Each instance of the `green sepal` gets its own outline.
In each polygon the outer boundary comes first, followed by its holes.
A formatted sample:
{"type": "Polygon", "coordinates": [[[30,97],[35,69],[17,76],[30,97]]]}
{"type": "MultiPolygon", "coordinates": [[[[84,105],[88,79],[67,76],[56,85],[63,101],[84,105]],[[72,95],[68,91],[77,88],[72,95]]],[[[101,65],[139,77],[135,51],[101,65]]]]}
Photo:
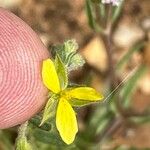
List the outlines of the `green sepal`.
{"type": "Polygon", "coordinates": [[[55,66],[58,76],[60,82],[61,90],[65,89],[67,87],[68,83],[68,77],[67,70],[64,63],[62,61],[58,54],[56,54],[55,61],[55,66]]]}
{"type": "Polygon", "coordinates": [[[42,125],[47,121],[52,118],[54,117],[52,116],[54,116],[56,112],[55,111],[57,106],[58,100],[57,96],[55,94],[50,97],[52,98],[49,98],[49,99],[44,110],[44,111],[41,123],[40,122],[40,127],[42,125]]]}

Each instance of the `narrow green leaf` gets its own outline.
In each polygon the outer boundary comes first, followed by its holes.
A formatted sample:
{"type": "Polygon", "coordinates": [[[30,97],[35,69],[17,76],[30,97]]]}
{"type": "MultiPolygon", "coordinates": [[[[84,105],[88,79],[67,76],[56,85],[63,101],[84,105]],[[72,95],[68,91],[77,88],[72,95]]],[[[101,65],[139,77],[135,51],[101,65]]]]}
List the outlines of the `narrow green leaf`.
{"type": "Polygon", "coordinates": [[[136,84],[137,82],[143,74],[147,71],[147,67],[143,65],[140,65],[140,66],[135,73],[128,81],[123,87],[121,91],[121,95],[123,99],[126,106],[128,106],[130,101],[131,96],[136,87],[136,84]]]}
{"type": "Polygon", "coordinates": [[[112,22],[114,23],[118,18],[121,12],[123,5],[123,0],[122,0],[119,5],[119,6],[114,7],[113,13],[112,16],[112,22]]]}
{"type": "Polygon", "coordinates": [[[44,110],[43,116],[40,126],[44,124],[44,123],[50,119],[55,115],[56,111],[57,102],[58,102],[55,96],[56,95],[52,95],[50,99],[48,101],[44,110]]]}
{"type": "Polygon", "coordinates": [[[89,26],[93,29],[95,29],[95,21],[93,13],[91,0],[86,0],[86,10],[88,21],[89,26]]]}
{"type": "Polygon", "coordinates": [[[101,3],[99,4],[100,10],[99,8],[100,15],[102,18],[106,17],[105,6],[105,4],[101,3]]]}
{"type": "Polygon", "coordinates": [[[138,125],[145,123],[149,123],[150,121],[150,116],[142,116],[138,117],[131,117],[130,120],[131,121],[135,123],[136,124],[140,124],[138,125]]]}
{"type": "Polygon", "coordinates": [[[109,112],[107,108],[103,103],[102,105],[98,105],[96,109],[94,111],[91,117],[91,119],[90,119],[88,124],[90,128],[94,128],[92,127],[96,128],[94,127],[99,126],[99,122],[102,120],[104,119],[102,118],[107,118],[107,116],[109,112]]]}
{"type": "Polygon", "coordinates": [[[125,55],[121,58],[116,67],[118,68],[116,69],[121,69],[122,66],[127,62],[128,62],[129,58],[130,59],[134,52],[136,52],[140,50],[142,49],[140,48],[143,48],[145,44],[145,42],[144,42],[137,44],[132,47],[125,55]]]}
{"type": "Polygon", "coordinates": [[[101,133],[107,126],[113,118],[114,116],[113,112],[108,108],[107,108],[106,104],[103,103],[102,105],[97,105],[97,107],[91,117],[91,118],[88,123],[88,128],[92,129],[86,132],[86,134],[90,136],[90,139],[93,139],[93,135],[94,137],[96,133],[97,135],[101,133]]]}
{"type": "Polygon", "coordinates": [[[65,89],[67,87],[68,83],[68,78],[67,69],[66,69],[64,64],[59,56],[60,55],[56,55],[55,60],[55,66],[58,76],[60,82],[61,90],[65,89]]]}
{"type": "Polygon", "coordinates": [[[108,115],[108,118],[103,118],[103,121],[102,119],[100,123],[99,121],[99,126],[97,127],[95,135],[96,134],[97,135],[103,132],[107,126],[109,123],[110,125],[110,117],[108,115]]]}

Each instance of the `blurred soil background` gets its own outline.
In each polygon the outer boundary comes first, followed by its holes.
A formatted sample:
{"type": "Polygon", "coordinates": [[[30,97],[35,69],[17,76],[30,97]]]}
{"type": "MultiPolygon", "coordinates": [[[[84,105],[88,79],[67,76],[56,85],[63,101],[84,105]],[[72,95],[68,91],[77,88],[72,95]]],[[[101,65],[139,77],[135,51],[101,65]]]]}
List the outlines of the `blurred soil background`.
{"type": "MultiPolygon", "coordinates": [[[[78,69],[70,74],[70,80],[79,83],[87,83],[90,75],[90,86],[91,86],[104,93],[105,93],[108,86],[107,76],[108,66],[108,62],[104,43],[103,42],[96,33],[91,30],[87,22],[87,19],[85,11],[85,0],[73,0],[75,1],[67,0],[0,0],[0,6],[9,9],[21,18],[35,30],[38,34],[46,46],[50,49],[52,45],[62,42],[67,39],[76,39],[79,45],[79,51],[86,61],[86,63],[83,68],[78,69]]],[[[150,67],[150,0],[125,0],[124,7],[117,24],[113,32],[113,48],[115,53],[111,55],[113,55],[114,59],[114,63],[118,62],[125,53],[136,43],[140,41],[146,41],[146,46],[138,52],[135,52],[120,74],[120,80],[124,78],[128,74],[138,65],[144,62],[150,67]]],[[[105,142],[103,145],[103,150],[110,150],[119,145],[138,147],[139,149],[150,148],[150,123],[137,125],[123,124],[113,135],[113,140],[105,142]]],[[[150,70],[138,81],[138,85],[132,97],[132,108],[138,112],[141,112],[150,106],[150,70]]],[[[87,118],[88,113],[91,109],[90,107],[86,107],[81,110],[80,114],[81,118],[79,118],[80,122],[80,129],[84,128],[84,122],[83,120],[87,118]]]]}

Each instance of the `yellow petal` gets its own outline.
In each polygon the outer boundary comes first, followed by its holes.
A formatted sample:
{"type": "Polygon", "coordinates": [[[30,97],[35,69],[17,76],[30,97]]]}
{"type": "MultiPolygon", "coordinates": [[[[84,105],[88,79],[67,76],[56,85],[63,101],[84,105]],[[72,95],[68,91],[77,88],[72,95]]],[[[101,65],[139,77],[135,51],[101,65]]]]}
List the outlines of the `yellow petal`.
{"type": "Polygon", "coordinates": [[[43,61],[42,74],[43,81],[45,86],[50,90],[55,93],[61,92],[60,91],[60,85],[57,73],[53,62],[51,61],[53,60],[48,59],[43,61]]]}
{"type": "Polygon", "coordinates": [[[62,98],[60,98],[60,99],[57,110],[56,119],[56,125],[62,139],[66,144],[70,144],[74,141],[76,133],[77,133],[78,129],[76,117],[75,113],[73,109],[69,103],[68,103],[66,99],[62,98]]]}
{"type": "Polygon", "coordinates": [[[68,95],[72,98],[84,100],[91,101],[98,101],[103,99],[103,95],[102,95],[95,90],[95,89],[88,87],[77,87],[79,88],[74,88],[70,90],[68,90],[67,95],[68,95]]]}

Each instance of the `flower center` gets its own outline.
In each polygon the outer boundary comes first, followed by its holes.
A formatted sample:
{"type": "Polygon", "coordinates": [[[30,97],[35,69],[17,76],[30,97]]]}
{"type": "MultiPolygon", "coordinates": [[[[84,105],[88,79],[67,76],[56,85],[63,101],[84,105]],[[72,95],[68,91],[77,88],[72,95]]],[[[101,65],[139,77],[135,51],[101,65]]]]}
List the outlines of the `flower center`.
{"type": "Polygon", "coordinates": [[[69,91],[68,93],[65,89],[64,91],[61,91],[60,96],[65,98],[66,99],[71,99],[71,96],[69,95],[69,91]]]}

